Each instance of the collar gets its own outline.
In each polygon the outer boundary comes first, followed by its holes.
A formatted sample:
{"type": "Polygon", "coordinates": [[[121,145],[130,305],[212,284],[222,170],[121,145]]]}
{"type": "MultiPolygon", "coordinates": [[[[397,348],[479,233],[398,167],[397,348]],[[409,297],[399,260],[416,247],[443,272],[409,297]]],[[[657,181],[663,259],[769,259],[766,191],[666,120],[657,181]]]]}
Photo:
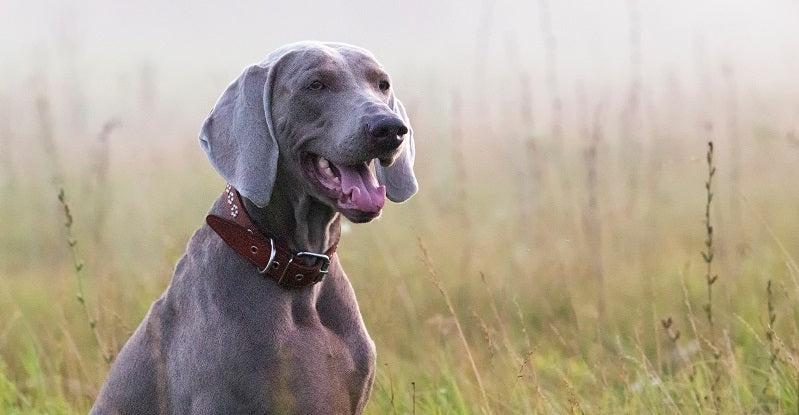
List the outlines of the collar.
{"type": "Polygon", "coordinates": [[[228,218],[212,215],[206,216],[206,222],[221,238],[230,248],[256,266],[259,274],[269,277],[282,287],[287,288],[302,288],[320,282],[327,273],[330,263],[330,259],[335,252],[338,243],[337,239],[325,253],[301,252],[294,253],[286,246],[276,243],[274,239],[263,234],[249,216],[244,208],[240,194],[232,185],[228,184],[221,197],[228,206],[228,218]],[[314,265],[305,265],[303,259],[314,259],[314,265]]]}

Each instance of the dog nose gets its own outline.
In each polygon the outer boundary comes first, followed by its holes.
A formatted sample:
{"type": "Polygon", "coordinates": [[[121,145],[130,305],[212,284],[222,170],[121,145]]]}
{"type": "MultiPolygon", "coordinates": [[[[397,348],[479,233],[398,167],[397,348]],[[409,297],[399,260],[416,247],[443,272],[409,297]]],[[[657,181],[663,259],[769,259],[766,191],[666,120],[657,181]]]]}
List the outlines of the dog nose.
{"type": "Polygon", "coordinates": [[[370,136],[381,150],[392,150],[398,147],[404,141],[404,135],[408,133],[408,129],[402,120],[394,116],[378,116],[368,121],[368,132],[370,136]]]}

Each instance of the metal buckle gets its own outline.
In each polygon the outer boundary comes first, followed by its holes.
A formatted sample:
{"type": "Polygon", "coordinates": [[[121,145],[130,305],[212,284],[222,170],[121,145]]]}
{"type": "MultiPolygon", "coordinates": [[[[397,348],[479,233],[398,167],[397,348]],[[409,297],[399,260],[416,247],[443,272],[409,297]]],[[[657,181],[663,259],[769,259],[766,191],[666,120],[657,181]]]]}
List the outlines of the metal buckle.
{"type": "Polygon", "coordinates": [[[328,273],[330,262],[330,257],[326,255],[309,252],[300,252],[296,254],[297,257],[306,256],[314,258],[323,261],[319,271],[318,276],[314,279],[314,283],[320,282],[328,273]]]}
{"type": "Polygon", "coordinates": [[[314,253],[310,252],[300,252],[292,255],[285,267],[282,274],[278,280],[278,284],[281,285],[286,273],[293,262],[295,258],[305,256],[314,258],[322,261],[322,265],[319,271],[319,275],[315,278],[313,282],[316,283],[320,282],[324,276],[328,273],[330,263],[330,259],[328,255],[314,253]]]}
{"type": "Polygon", "coordinates": [[[259,274],[263,275],[264,273],[265,275],[272,265],[276,255],[276,247],[273,239],[269,238],[271,249],[271,251],[268,263],[266,265],[263,270],[258,270],[259,274]]]}
{"type": "Polygon", "coordinates": [[[300,252],[294,255],[297,257],[308,256],[322,261],[322,265],[319,272],[324,275],[328,273],[329,266],[330,264],[330,260],[329,256],[323,254],[319,254],[310,252],[300,252]]]}

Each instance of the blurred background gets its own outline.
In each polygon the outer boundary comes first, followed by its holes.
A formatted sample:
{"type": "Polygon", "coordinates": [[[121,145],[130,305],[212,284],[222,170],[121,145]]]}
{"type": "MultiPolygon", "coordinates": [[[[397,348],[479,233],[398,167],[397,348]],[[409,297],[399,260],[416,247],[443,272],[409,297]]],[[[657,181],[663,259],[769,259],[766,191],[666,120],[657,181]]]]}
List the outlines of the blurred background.
{"type": "MultiPolygon", "coordinates": [[[[494,124],[502,122],[503,108],[524,98],[530,114],[537,115],[530,134],[543,134],[553,111],[548,103],[552,98],[562,102],[562,118],[575,113],[575,88],[585,88],[588,101],[625,102],[633,92],[639,112],[666,93],[684,93],[683,101],[711,112],[707,105],[723,101],[732,81],[743,105],[759,105],[758,100],[787,99],[794,90],[799,40],[794,28],[799,6],[790,1],[772,1],[765,5],[743,1],[675,1],[662,4],[629,0],[598,3],[577,1],[392,2],[203,2],[39,1],[7,1],[2,7],[2,83],[5,100],[17,103],[22,96],[46,95],[59,102],[56,113],[77,128],[91,130],[106,119],[134,109],[196,118],[203,116],[221,91],[220,86],[232,80],[247,63],[259,61],[281,44],[308,39],[341,41],[360,45],[374,52],[399,81],[400,90],[427,107],[446,106],[454,89],[464,96],[467,110],[494,124]]],[[[16,120],[28,108],[7,104],[6,116],[16,120]]]]}
{"type": "Polygon", "coordinates": [[[407,106],[415,131],[420,192],[411,202],[387,208],[378,223],[347,227],[340,254],[379,352],[379,372],[368,413],[653,413],[788,413],[799,405],[796,302],[799,297],[799,184],[799,5],[794,1],[509,1],[165,2],[7,0],[0,5],[0,379],[0,413],[78,413],[87,411],[114,355],[167,284],[190,236],[224,186],[197,145],[198,130],[220,93],[247,66],[283,44],[306,39],[348,42],[371,50],[391,74],[395,91],[407,106]]]}

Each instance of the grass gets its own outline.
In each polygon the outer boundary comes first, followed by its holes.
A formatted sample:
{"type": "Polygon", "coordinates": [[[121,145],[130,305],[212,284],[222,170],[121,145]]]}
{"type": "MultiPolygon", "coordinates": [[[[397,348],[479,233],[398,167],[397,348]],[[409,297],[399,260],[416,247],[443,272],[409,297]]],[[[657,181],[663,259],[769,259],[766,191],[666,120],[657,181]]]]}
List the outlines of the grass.
{"type": "MultiPolygon", "coordinates": [[[[645,413],[684,414],[799,412],[799,264],[799,193],[793,191],[799,172],[799,150],[776,132],[784,128],[756,111],[737,118],[741,164],[734,182],[730,176],[729,141],[719,136],[705,159],[707,131],[685,132],[680,126],[694,114],[677,115],[665,101],[647,125],[652,137],[635,145],[642,161],[629,165],[625,140],[613,137],[619,127],[612,105],[583,112],[585,119],[571,126],[569,100],[563,100],[562,142],[555,143],[548,134],[530,136],[512,114],[504,112],[490,130],[464,108],[412,108],[418,140],[417,170],[422,191],[407,204],[388,206],[381,221],[352,228],[343,236],[339,254],[356,290],[364,319],[378,350],[377,378],[367,414],[645,413]],[[439,124],[453,118],[450,133],[439,124]]],[[[40,99],[37,119],[14,130],[16,136],[40,136],[41,140],[13,141],[18,173],[0,186],[0,413],[86,413],[107,372],[108,364],[166,285],[188,239],[224,185],[207,164],[194,141],[195,130],[176,121],[123,113],[121,124],[97,123],[99,134],[80,136],[52,114],[59,111],[40,99]]],[[[199,126],[203,115],[185,114],[185,124],[199,126]]]]}

